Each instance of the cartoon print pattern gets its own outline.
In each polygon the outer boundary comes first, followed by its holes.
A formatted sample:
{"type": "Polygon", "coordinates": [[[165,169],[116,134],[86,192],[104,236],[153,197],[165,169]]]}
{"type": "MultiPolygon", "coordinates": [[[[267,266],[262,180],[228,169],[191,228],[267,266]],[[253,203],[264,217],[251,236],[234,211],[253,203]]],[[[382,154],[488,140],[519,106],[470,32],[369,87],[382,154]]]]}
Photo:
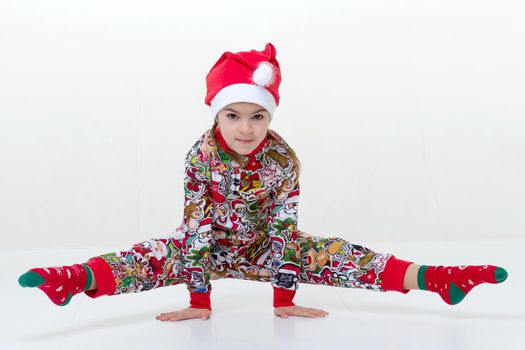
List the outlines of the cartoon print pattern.
{"type": "MultiPolygon", "coordinates": [[[[384,291],[381,286],[384,267],[391,254],[376,253],[368,248],[356,245],[337,237],[326,238],[312,235],[299,231],[297,241],[300,251],[300,271],[297,283],[302,283],[349,288],[360,288],[379,291],[384,291]]],[[[98,256],[106,260],[114,272],[117,288],[114,294],[120,294],[145,291],[160,287],[181,284],[188,284],[188,275],[183,273],[184,267],[180,255],[182,240],[171,237],[151,239],[134,245],[130,250],[109,253],[98,256]]],[[[268,248],[271,242],[260,234],[261,244],[234,258],[223,250],[212,248],[210,256],[212,268],[210,275],[210,280],[229,278],[266,282],[271,282],[270,272],[272,265],[268,248]]],[[[225,237],[225,231],[214,231],[213,236],[225,237]]],[[[230,238],[235,242],[235,238],[230,238]]]]}
{"type": "Polygon", "coordinates": [[[183,221],[181,225],[164,237],[151,239],[135,245],[128,251],[108,253],[100,256],[108,262],[112,269],[117,283],[115,294],[144,291],[163,286],[185,283],[190,292],[208,292],[211,279],[234,278],[268,282],[279,288],[294,290],[302,283],[381,290],[382,272],[390,254],[378,254],[365,247],[351,244],[337,237],[325,238],[304,233],[297,228],[297,210],[300,188],[291,160],[286,151],[287,143],[274,130],[269,130],[274,140],[267,139],[260,151],[249,157],[248,165],[243,168],[212,142],[211,131],[207,129],[186,155],[184,187],[185,197],[183,221]]]}

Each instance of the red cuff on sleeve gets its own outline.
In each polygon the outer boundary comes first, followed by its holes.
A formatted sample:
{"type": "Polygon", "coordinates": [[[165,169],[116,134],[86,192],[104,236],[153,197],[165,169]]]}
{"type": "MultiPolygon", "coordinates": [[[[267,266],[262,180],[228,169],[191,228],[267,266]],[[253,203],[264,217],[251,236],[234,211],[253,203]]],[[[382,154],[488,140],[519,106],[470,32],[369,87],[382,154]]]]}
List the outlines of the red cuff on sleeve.
{"type": "Polygon", "coordinates": [[[280,288],[274,287],[273,286],[274,291],[274,295],[273,304],[274,308],[278,307],[295,306],[295,305],[292,301],[296,293],[296,290],[288,290],[280,288]]]}
{"type": "Polygon", "coordinates": [[[210,285],[209,288],[208,292],[204,293],[200,292],[190,292],[190,307],[193,308],[202,308],[209,309],[211,312],[211,307],[210,296],[212,288],[210,285]]]}

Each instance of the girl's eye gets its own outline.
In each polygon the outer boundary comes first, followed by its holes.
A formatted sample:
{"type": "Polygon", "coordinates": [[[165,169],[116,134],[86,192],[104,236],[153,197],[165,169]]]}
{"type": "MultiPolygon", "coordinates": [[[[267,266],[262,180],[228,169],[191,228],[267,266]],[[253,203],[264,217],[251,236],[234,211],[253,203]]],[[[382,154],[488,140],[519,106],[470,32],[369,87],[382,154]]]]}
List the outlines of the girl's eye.
{"type": "MultiPolygon", "coordinates": [[[[258,114],[252,117],[256,119],[256,120],[260,120],[264,119],[264,115],[260,114],[258,114]]],[[[232,113],[228,114],[227,113],[227,117],[230,119],[234,119],[237,118],[237,115],[232,113]]]]}

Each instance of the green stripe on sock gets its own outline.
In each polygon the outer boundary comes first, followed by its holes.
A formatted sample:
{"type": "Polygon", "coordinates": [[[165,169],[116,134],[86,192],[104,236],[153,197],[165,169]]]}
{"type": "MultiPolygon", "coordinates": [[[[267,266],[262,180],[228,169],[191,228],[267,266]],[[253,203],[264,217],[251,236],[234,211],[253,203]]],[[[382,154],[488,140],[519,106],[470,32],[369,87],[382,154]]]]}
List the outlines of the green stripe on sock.
{"type": "Polygon", "coordinates": [[[90,288],[92,281],[93,276],[92,275],[91,269],[85,264],[81,264],[81,265],[86,271],[86,284],[84,288],[84,291],[86,291],[90,288]]]}
{"type": "Polygon", "coordinates": [[[418,286],[420,290],[427,290],[424,275],[425,272],[428,268],[429,267],[425,265],[421,265],[418,271],[417,278],[418,286]]]}

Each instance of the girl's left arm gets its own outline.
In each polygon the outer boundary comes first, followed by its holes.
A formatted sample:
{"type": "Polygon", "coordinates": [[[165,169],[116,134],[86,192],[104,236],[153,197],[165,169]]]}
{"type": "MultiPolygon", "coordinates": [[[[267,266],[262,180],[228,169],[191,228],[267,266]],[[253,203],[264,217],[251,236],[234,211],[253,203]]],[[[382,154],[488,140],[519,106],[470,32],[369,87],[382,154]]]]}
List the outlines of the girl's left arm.
{"type": "Polygon", "coordinates": [[[300,250],[297,241],[297,223],[298,217],[297,208],[299,197],[300,187],[298,179],[295,179],[292,188],[283,190],[273,198],[273,201],[269,208],[269,224],[268,228],[270,237],[272,258],[273,263],[272,270],[272,284],[274,292],[274,296],[273,307],[295,306],[292,300],[298,288],[298,284],[300,268],[300,250]]]}

